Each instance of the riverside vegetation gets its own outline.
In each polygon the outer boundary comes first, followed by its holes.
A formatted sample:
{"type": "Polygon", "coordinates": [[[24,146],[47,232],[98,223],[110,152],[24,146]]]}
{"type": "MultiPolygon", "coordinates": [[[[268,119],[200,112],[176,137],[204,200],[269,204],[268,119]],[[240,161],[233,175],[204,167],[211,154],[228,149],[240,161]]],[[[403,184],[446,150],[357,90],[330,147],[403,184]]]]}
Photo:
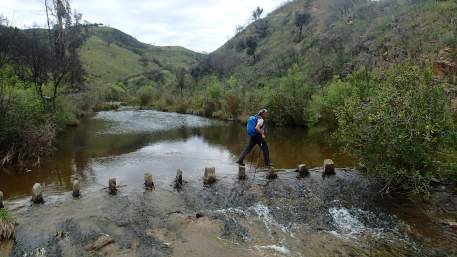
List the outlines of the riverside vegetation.
{"type": "MultiPolygon", "coordinates": [[[[161,110],[243,121],[261,106],[269,109],[272,123],[277,126],[325,127],[334,137],[334,143],[362,164],[368,172],[385,182],[385,191],[404,190],[419,193],[428,193],[431,180],[456,180],[457,176],[453,155],[455,147],[455,112],[453,108],[456,71],[451,69],[438,76],[434,62],[439,51],[445,48],[451,53],[446,61],[455,65],[457,53],[457,2],[452,0],[444,1],[383,1],[298,0],[287,2],[262,19],[262,8],[255,9],[250,24],[237,27],[235,36],[217,50],[207,55],[196,53],[180,47],[158,47],[145,44],[117,30],[97,24],[79,24],[80,15],[71,16],[69,8],[65,13],[72,25],[59,30],[58,18],[50,30],[19,30],[2,25],[2,37],[8,33],[25,36],[20,42],[28,42],[26,38],[40,35],[44,37],[37,49],[52,49],[55,44],[47,41],[58,33],[73,33],[72,41],[61,45],[66,49],[63,55],[56,55],[56,51],[44,52],[43,60],[50,56],[48,70],[35,72],[36,55],[14,58],[19,51],[4,51],[7,62],[0,67],[2,76],[2,95],[0,137],[2,148],[3,164],[39,157],[48,152],[57,130],[68,124],[75,123],[77,117],[94,108],[106,108],[106,102],[123,102],[161,110]],[[64,74],[56,68],[54,56],[71,64],[64,74]],[[54,83],[58,74],[62,75],[58,85],[54,83]]],[[[7,49],[15,49],[12,44],[7,49]]]]}

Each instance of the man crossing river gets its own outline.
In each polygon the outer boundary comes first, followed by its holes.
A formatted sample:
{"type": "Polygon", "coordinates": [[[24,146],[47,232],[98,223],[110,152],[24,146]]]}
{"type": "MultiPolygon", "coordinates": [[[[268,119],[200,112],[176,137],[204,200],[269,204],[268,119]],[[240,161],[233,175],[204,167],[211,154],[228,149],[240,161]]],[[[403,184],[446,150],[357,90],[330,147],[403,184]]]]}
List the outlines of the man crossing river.
{"type": "Polygon", "coordinates": [[[261,109],[257,115],[249,117],[247,124],[247,132],[249,137],[249,141],[240,155],[238,160],[236,163],[240,165],[244,165],[244,159],[255,146],[255,145],[259,145],[263,153],[264,161],[266,167],[270,167],[271,163],[270,163],[268,146],[266,141],[265,128],[264,130],[265,124],[265,120],[268,115],[268,111],[265,109],[261,109]]]}

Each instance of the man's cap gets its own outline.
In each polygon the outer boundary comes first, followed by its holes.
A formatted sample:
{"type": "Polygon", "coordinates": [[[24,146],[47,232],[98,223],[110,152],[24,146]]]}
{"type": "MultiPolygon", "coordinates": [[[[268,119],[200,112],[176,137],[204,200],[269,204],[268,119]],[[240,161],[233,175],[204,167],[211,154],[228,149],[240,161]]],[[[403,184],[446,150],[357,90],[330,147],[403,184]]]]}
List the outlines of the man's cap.
{"type": "Polygon", "coordinates": [[[258,115],[265,114],[263,113],[268,113],[268,110],[266,109],[261,109],[258,113],[258,115]]]}

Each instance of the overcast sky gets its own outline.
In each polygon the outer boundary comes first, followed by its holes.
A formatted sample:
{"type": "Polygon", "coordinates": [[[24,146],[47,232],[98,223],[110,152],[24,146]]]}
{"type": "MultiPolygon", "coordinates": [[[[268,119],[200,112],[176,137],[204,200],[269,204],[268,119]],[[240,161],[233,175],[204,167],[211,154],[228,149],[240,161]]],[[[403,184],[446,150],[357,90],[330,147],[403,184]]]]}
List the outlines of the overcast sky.
{"type": "MultiPolygon", "coordinates": [[[[246,24],[253,9],[259,6],[263,7],[265,14],[270,12],[286,0],[71,0],[72,8],[77,10],[83,14],[83,20],[100,23],[116,28],[136,37],[143,42],[158,45],[179,45],[197,51],[211,52],[226,42],[228,37],[233,36],[236,25],[241,24],[246,24]]],[[[13,25],[19,27],[44,26],[45,22],[43,0],[0,0],[0,13],[9,18],[13,25]]]]}

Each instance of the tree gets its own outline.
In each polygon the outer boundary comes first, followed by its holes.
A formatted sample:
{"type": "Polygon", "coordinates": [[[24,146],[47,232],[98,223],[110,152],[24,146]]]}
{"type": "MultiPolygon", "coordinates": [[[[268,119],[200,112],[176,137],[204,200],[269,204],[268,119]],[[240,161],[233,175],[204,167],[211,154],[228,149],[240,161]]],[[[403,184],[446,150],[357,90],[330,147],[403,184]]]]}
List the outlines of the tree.
{"type": "Polygon", "coordinates": [[[180,67],[178,68],[177,68],[175,72],[175,76],[177,81],[177,85],[180,90],[180,93],[182,97],[183,95],[183,91],[185,84],[185,76],[187,72],[185,68],[180,67]]]}
{"type": "Polygon", "coordinates": [[[301,40],[302,33],[303,27],[306,23],[307,24],[311,17],[310,14],[303,12],[304,13],[296,12],[295,15],[295,22],[294,20],[295,26],[299,29],[298,32],[298,42],[302,41],[301,40]]]}
{"type": "Polygon", "coordinates": [[[430,180],[434,177],[439,177],[441,172],[449,169],[448,163],[439,156],[455,151],[456,132],[450,109],[450,100],[446,94],[443,86],[434,82],[429,70],[423,71],[409,62],[392,67],[389,71],[380,74],[374,73],[368,73],[362,70],[352,75],[348,80],[349,86],[353,92],[336,111],[338,126],[336,137],[345,152],[349,153],[352,157],[360,160],[367,169],[368,173],[382,179],[385,184],[384,190],[388,192],[396,190],[424,193],[428,192],[430,180]]]}
{"type": "Polygon", "coordinates": [[[235,29],[235,35],[237,35],[241,33],[244,29],[244,26],[242,25],[237,25],[235,29]]]}
{"type": "Polygon", "coordinates": [[[80,13],[76,13],[72,16],[69,0],[45,0],[45,6],[48,30],[48,44],[51,61],[51,70],[52,94],[50,98],[52,104],[52,108],[55,109],[55,105],[59,90],[64,82],[70,82],[70,86],[75,86],[76,82],[81,82],[83,78],[83,69],[78,54],[78,50],[85,40],[87,36],[82,33],[82,26],[80,23],[82,17],[80,13]]]}
{"type": "Polygon", "coordinates": [[[263,8],[262,8],[258,6],[252,13],[252,17],[254,21],[256,21],[261,18],[261,16],[263,12],[263,8]]]}

